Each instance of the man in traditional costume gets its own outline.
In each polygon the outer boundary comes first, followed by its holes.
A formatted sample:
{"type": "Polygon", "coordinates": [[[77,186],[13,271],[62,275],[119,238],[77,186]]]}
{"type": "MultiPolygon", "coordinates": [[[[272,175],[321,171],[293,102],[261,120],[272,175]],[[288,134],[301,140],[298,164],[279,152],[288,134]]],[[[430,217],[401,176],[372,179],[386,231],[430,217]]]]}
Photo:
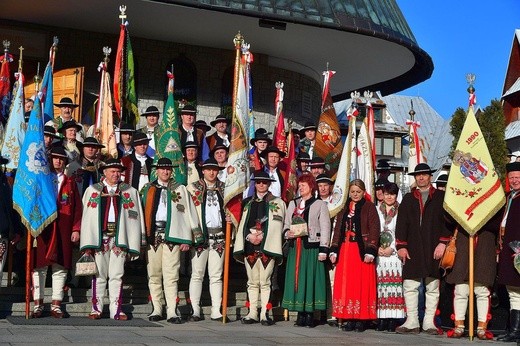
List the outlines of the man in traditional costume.
{"type": "Polygon", "coordinates": [[[155,130],[158,125],[160,113],[156,106],[149,106],[144,113],[140,114],[146,118],[146,126],[145,126],[139,130],[146,135],[149,140],[149,145],[146,152],[147,155],[153,158],[155,155],[155,130]]]}
{"type": "Polygon", "coordinates": [[[316,133],[317,127],[311,122],[306,122],[304,127],[300,131],[300,137],[303,138],[300,142],[300,149],[299,147],[300,152],[308,153],[311,159],[314,157],[314,148],[316,140],[316,133]]]}
{"type": "Polygon", "coordinates": [[[63,136],[62,145],[66,152],[70,162],[76,161],[79,162],[80,160],[80,151],[78,143],[81,143],[77,139],[77,134],[83,129],[82,125],[78,123],[74,120],[71,120],[64,123],[57,131],[63,136]]]}
{"type": "Polygon", "coordinates": [[[184,148],[185,144],[190,141],[196,142],[200,150],[202,147],[202,142],[205,138],[204,132],[199,128],[195,127],[196,113],[196,109],[191,105],[186,105],[180,110],[181,116],[181,122],[179,125],[179,130],[181,142],[181,147],[184,148]]]}
{"type": "Polygon", "coordinates": [[[79,241],[79,235],[82,213],[81,197],[74,179],[65,175],[64,171],[68,158],[64,149],[58,145],[51,149],[51,157],[53,170],[56,174],[55,183],[57,195],[57,204],[58,210],[57,217],[36,239],[36,247],[34,251],[34,267],[32,275],[33,283],[33,294],[34,302],[33,317],[38,318],[42,316],[45,284],[48,267],[52,267],[52,292],[51,315],[56,318],[63,318],[61,304],[64,294],[64,288],[67,277],[67,270],[72,267],[72,250],[73,244],[79,241]]]}
{"type": "Polygon", "coordinates": [[[228,148],[230,144],[230,138],[227,129],[228,126],[232,121],[222,114],[217,116],[214,120],[210,122],[211,126],[215,127],[216,131],[211,135],[206,137],[206,140],[210,151],[218,144],[222,144],[228,148]]]}
{"type": "Polygon", "coordinates": [[[275,323],[267,314],[271,307],[270,301],[271,289],[271,278],[276,264],[280,264],[282,257],[282,238],[286,206],[282,199],[269,192],[269,185],[274,181],[265,171],[255,171],[253,178],[255,185],[255,195],[243,200],[243,213],[235,239],[233,256],[240,262],[244,262],[248,278],[247,287],[249,306],[249,312],[242,320],[243,325],[256,323],[260,320],[261,324],[268,326],[275,323]],[[259,299],[261,304],[260,319],[258,315],[258,305],[259,299]]]}
{"type": "Polygon", "coordinates": [[[124,274],[124,266],[127,256],[132,260],[139,257],[141,246],[145,246],[144,219],[138,191],[131,186],[121,181],[121,173],[126,168],[116,159],[109,159],[102,168],[104,177],[102,181],[87,188],[83,197],[83,214],[81,228],[80,250],[86,253],[94,255],[98,273],[93,277],[92,288],[93,293],[92,302],[92,310],[88,317],[92,319],[99,319],[103,310],[103,302],[107,281],[108,285],[110,318],[118,320],[126,320],[128,316],[121,311],[122,278],[124,274]]]}
{"type": "Polygon", "coordinates": [[[187,186],[188,186],[195,182],[199,181],[201,179],[202,175],[201,169],[198,158],[199,156],[199,149],[198,145],[194,142],[186,142],[184,149],[184,155],[187,171],[187,186]]]}
{"type": "Polygon", "coordinates": [[[211,308],[211,320],[222,321],[221,307],[222,297],[222,278],[224,262],[225,237],[224,230],[226,223],[224,209],[224,183],[217,178],[219,171],[223,169],[214,159],[207,159],[202,166],[203,178],[192,184],[188,185],[188,189],[194,202],[202,229],[203,237],[202,241],[195,244],[191,251],[192,276],[190,280],[189,291],[193,312],[189,320],[197,322],[202,319],[200,303],[203,281],[207,266],[209,279],[209,289],[212,303],[211,308]]]}
{"type": "Polygon", "coordinates": [[[121,159],[126,156],[130,155],[134,150],[132,143],[133,135],[135,131],[133,126],[130,124],[123,123],[117,131],[119,132],[120,141],[117,145],[118,158],[121,159]]]}
{"type": "Polygon", "coordinates": [[[414,176],[417,187],[404,196],[398,212],[396,227],[396,246],[399,258],[403,261],[403,288],[407,314],[406,322],[395,330],[399,334],[419,334],[420,328],[418,313],[419,293],[419,288],[423,280],[426,289],[425,298],[425,313],[422,326],[423,331],[429,334],[436,335],[443,332],[435,325],[434,321],[439,300],[439,288],[440,282],[439,261],[442,257],[447,243],[450,239],[451,234],[445,223],[443,206],[444,192],[434,188],[431,183],[431,176],[435,170],[431,170],[427,164],[421,163],[416,166],[414,171],[407,174],[414,176]]]}
{"type": "Polygon", "coordinates": [[[144,214],[146,234],[148,241],[147,259],[148,281],[153,310],[149,317],[149,321],[157,321],[162,319],[163,309],[163,285],[166,304],[166,314],[167,322],[174,324],[182,324],[181,318],[176,312],[178,292],[178,286],[181,252],[188,251],[194,239],[200,241],[202,236],[195,207],[186,187],[171,179],[173,171],[173,165],[171,160],[167,158],[161,158],[156,163],[157,180],[145,185],[142,191],[142,198],[144,206],[144,214]]]}
{"type": "Polygon", "coordinates": [[[150,140],[147,135],[141,132],[136,132],[133,137],[133,142],[134,152],[131,154],[122,158],[121,162],[126,171],[123,177],[125,183],[129,184],[136,189],[140,191],[145,184],[149,182],[149,176],[151,172],[153,160],[147,153],[150,140]]]}
{"type": "Polygon", "coordinates": [[[229,148],[222,144],[222,143],[218,143],[220,144],[215,145],[213,149],[210,154],[210,157],[214,159],[218,166],[221,168],[218,173],[218,179],[225,184],[227,176],[227,171],[225,168],[227,167],[229,148]]]}
{"type": "Polygon", "coordinates": [[[262,152],[267,149],[267,147],[272,144],[272,140],[273,139],[269,138],[269,134],[266,129],[262,128],[258,128],[255,132],[255,136],[251,139],[250,138],[250,143],[252,147],[249,151],[251,167],[255,170],[261,170],[265,163],[265,159],[261,157],[262,152]]]}
{"type": "Polygon", "coordinates": [[[67,175],[74,176],[77,183],[80,194],[82,196],[86,189],[90,186],[100,181],[101,175],[102,174],[99,170],[103,163],[100,159],[100,149],[105,147],[101,144],[93,137],[87,137],[84,142],[78,145],[81,151],[80,162],[75,161],[68,165],[66,169],[67,175]]]}
{"type": "Polygon", "coordinates": [[[510,245],[511,242],[520,240],[520,198],[520,162],[515,162],[506,163],[507,178],[510,186],[510,191],[507,196],[507,200],[501,223],[500,230],[499,250],[498,277],[497,283],[506,285],[509,296],[510,309],[509,330],[507,334],[497,339],[498,341],[516,342],[520,341],[520,275],[514,264],[514,257],[515,253],[510,245]]]}

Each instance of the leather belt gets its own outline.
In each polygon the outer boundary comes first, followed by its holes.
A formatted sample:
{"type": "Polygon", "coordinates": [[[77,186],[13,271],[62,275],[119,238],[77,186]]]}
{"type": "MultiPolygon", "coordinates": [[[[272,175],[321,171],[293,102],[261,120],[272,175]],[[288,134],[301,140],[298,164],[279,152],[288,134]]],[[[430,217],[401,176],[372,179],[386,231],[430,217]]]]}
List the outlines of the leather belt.
{"type": "Polygon", "coordinates": [[[222,227],[217,228],[209,227],[207,228],[208,234],[213,235],[217,234],[222,232],[222,227]]]}
{"type": "Polygon", "coordinates": [[[158,233],[164,233],[165,231],[166,225],[166,221],[156,221],[155,224],[155,231],[158,233]]]}
{"type": "Polygon", "coordinates": [[[116,235],[116,223],[114,222],[109,222],[107,223],[107,227],[104,231],[105,235],[112,237],[116,235]]]}

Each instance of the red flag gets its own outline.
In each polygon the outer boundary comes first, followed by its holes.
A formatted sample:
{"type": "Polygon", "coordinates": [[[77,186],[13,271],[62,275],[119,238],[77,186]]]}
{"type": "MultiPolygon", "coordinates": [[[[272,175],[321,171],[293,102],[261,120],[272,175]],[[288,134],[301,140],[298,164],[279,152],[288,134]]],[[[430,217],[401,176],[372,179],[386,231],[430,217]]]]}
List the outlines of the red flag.
{"type": "Polygon", "coordinates": [[[296,156],[295,145],[292,132],[289,128],[287,154],[283,161],[285,164],[285,170],[286,168],[283,190],[286,193],[282,193],[282,199],[287,203],[295,197],[296,193],[297,183],[296,170],[296,156]]]}
{"type": "Polygon", "coordinates": [[[9,63],[13,61],[12,56],[8,52],[6,47],[4,55],[0,57],[1,66],[0,73],[0,122],[4,123],[7,119],[9,112],[11,100],[11,89],[10,76],[9,63]]]}
{"type": "Polygon", "coordinates": [[[285,132],[285,123],[283,113],[283,100],[284,94],[283,87],[283,83],[277,81],[275,85],[276,87],[275,112],[276,112],[275,128],[273,136],[274,144],[280,151],[286,152],[287,146],[287,140],[285,132]]]}

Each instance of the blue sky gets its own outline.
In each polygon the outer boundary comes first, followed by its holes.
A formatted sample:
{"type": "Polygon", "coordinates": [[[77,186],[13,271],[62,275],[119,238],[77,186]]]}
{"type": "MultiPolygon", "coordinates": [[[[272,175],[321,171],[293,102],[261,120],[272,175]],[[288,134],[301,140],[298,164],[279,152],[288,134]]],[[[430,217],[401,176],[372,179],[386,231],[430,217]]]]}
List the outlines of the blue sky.
{"type": "Polygon", "coordinates": [[[515,29],[520,29],[520,0],[471,1],[467,0],[436,0],[432,1],[420,0],[396,0],[420,47],[431,56],[434,64],[434,70],[430,79],[398,94],[411,96],[421,96],[443,117],[447,119],[451,117],[457,107],[467,108],[468,102],[467,84],[465,75],[473,72],[476,76],[475,86],[478,105],[483,108],[489,105],[492,99],[500,99],[502,91],[515,29]]]}

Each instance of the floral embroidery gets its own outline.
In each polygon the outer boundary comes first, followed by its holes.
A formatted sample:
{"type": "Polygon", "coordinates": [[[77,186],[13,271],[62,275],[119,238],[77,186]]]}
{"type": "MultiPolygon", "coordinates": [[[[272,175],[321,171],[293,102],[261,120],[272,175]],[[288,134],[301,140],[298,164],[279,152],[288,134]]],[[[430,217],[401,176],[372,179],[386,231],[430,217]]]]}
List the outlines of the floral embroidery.
{"type": "Polygon", "coordinates": [[[477,188],[473,188],[473,189],[469,191],[467,190],[461,190],[457,188],[453,187],[451,187],[452,192],[456,194],[454,195],[461,196],[462,196],[466,198],[473,198],[479,195],[479,193],[482,189],[481,187],[477,188]]]}
{"type": "Polygon", "coordinates": [[[274,212],[278,212],[280,208],[279,207],[277,203],[273,202],[269,202],[268,206],[270,211],[274,212]]]}
{"type": "Polygon", "coordinates": [[[171,193],[171,199],[173,203],[177,203],[180,202],[181,198],[181,194],[179,192],[173,191],[171,193]]]}
{"type": "Polygon", "coordinates": [[[61,196],[61,200],[60,198],[62,204],[66,204],[68,200],[69,196],[68,194],[64,192],[61,196]]]}
{"type": "Polygon", "coordinates": [[[193,200],[195,206],[197,206],[201,205],[202,201],[203,194],[202,193],[200,190],[196,190],[192,196],[192,200],[193,200]]]}
{"type": "Polygon", "coordinates": [[[100,196],[97,192],[93,192],[89,198],[89,200],[87,204],[87,208],[88,207],[96,208],[99,203],[100,196]]]}
{"type": "Polygon", "coordinates": [[[129,193],[123,193],[122,196],[123,207],[124,209],[133,208],[135,205],[129,193]]]}

